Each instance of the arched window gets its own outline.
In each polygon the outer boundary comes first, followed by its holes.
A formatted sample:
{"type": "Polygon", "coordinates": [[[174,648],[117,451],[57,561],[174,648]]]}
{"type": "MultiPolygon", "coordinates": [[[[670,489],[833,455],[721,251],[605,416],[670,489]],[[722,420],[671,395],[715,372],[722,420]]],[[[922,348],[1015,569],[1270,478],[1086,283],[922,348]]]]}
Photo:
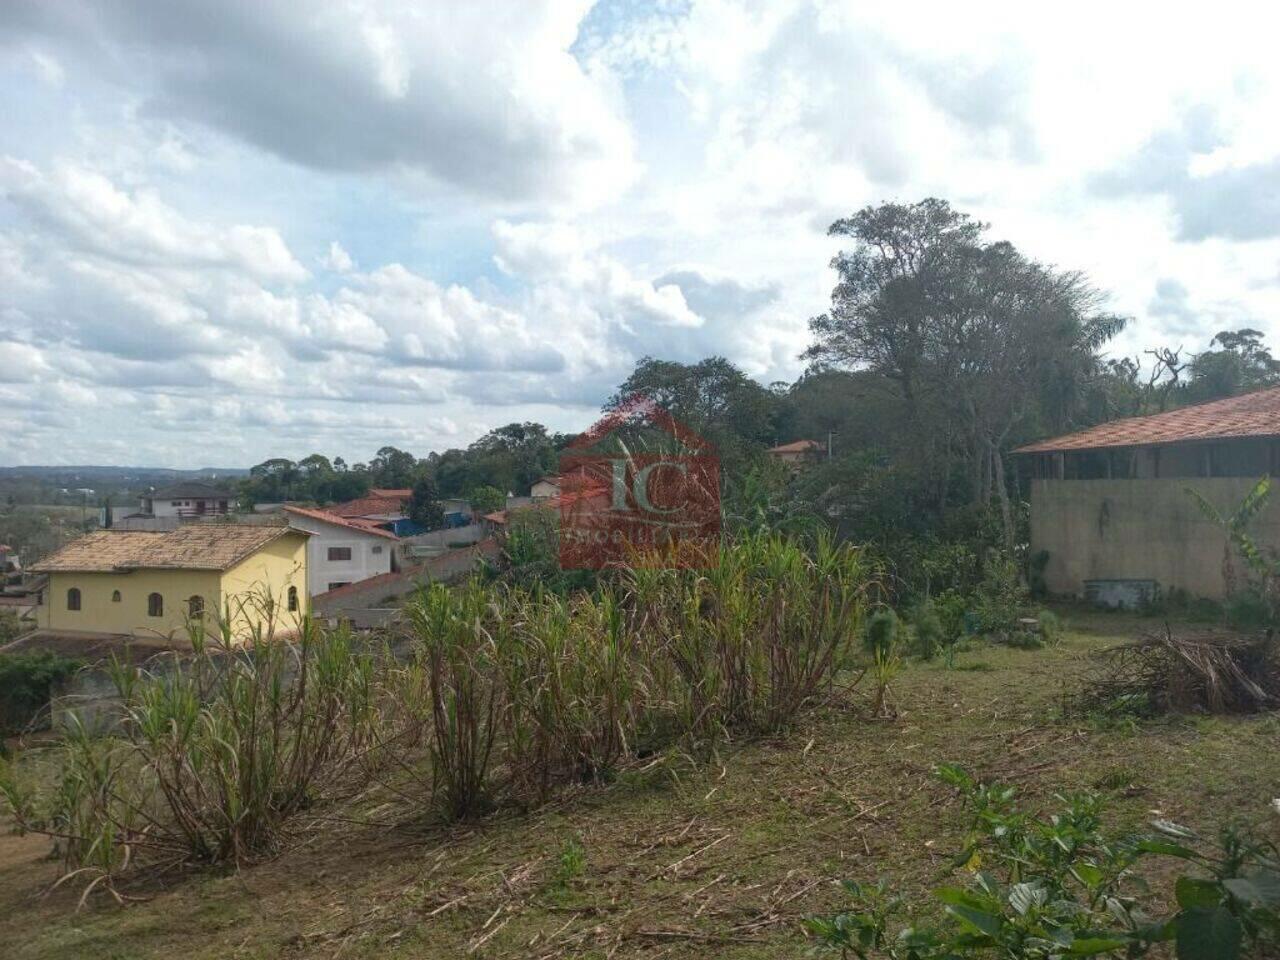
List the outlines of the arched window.
{"type": "Polygon", "coordinates": [[[298,592],[296,586],[289,586],[287,594],[287,607],[290,612],[296,612],[298,609],[298,592]]]}
{"type": "Polygon", "coordinates": [[[112,602],[121,602],[122,596],[120,590],[114,590],[111,597],[112,602]]]}
{"type": "Polygon", "coordinates": [[[71,611],[77,611],[81,610],[81,591],[77,588],[72,587],[67,592],[67,609],[71,611]]]}
{"type": "Polygon", "coordinates": [[[204,610],[204,601],[202,596],[194,595],[188,599],[188,614],[190,619],[197,620],[202,618],[204,610]]]}
{"type": "Polygon", "coordinates": [[[159,617],[163,616],[163,598],[161,594],[152,592],[148,597],[148,615],[152,617],[159,617]]]}

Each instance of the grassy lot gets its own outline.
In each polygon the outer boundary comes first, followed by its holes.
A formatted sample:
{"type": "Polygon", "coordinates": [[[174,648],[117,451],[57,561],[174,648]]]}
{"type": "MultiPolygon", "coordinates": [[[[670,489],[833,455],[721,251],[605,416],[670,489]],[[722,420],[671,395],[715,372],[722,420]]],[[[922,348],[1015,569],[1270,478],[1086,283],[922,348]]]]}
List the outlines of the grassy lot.
{"type": "Polygon", "coordinates": [[[921,903],[942,875],[964,825],[963,814],[929,772],[936,761],[957,760],[983,776],[1015,782],[1035,803],[1051,803],[1054,791],[1093,788],[1109,795],[1109,822],[1117,829],[1140,826],[1157,814],[1208,829],[1233,814],[1261,820],[1271,798],[1280,796],[1280,717],[1189,718],[1136,726],[1062,717],[1063,695],[1087,668],[1089,653],[1145,626],[1134,617],[1064,613],[1072,630],[1060,646],[1036,652],[981,646],[957,656],[955,671],[938,664],[909,665],[894,688],[900,716],[892,722],[867,720],[863,698],[813,714],[788,738],[729,748],[710,766],[666,756],[604,788],[582,789],[531,815],[507,814],[475,827],[439,830],[402,800],[338,811],[304,843],[276,860],[236,873],[174,875],[130,891],[147,899],[122,909],[103,900],[76,912],[76,893],[66,888],[41,896],[59,874],[42,838],[0,836],[0,943],[7,958],[94,958],[439,957],[803,957],[809,948],[797,930],[799,917],[837,905],[836,878],[894,877],[921,903]]]}

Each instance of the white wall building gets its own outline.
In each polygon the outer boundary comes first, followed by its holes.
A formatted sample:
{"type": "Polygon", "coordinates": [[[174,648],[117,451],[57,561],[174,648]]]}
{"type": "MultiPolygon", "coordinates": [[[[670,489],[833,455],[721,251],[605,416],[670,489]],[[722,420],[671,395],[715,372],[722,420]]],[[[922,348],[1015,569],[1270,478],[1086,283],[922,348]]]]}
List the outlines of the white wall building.
{"type": "Polygon", "coordinates": [[[196,518],[227,515],[235,505],[235,496],[231,492],[202,482],[190,481],[165,487],[142,496],[140,505],[142,514],[158,518],[167,517],[196,518]]]}
{"type": "Polygon", "coordinates": [[[317,510],[286,505],[282,508],[291,526],[311,534],[307,547],[308,579],[313,596],[344,585],[392,572],[397,537],[390,532],[360,521],[317,510]]]}
{"type": "Polygon", "coordinates": [[[531,486],[530,496],[534,501],[556,498],[560,493],[560,478],[547,476],[539,479],[531,486]]]}

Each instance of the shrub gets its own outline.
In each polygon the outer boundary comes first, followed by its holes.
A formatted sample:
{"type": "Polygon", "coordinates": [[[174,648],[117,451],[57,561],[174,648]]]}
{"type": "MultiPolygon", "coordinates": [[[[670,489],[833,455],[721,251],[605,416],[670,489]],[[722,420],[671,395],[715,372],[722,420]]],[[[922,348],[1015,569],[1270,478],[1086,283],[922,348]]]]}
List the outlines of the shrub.
{"type": "Polygon", "coordinates": [[[1256,590],[1245,590],[1236,593],[1227,599],[1223,607],[1223,615],[1228,625],[1235,629],[1244,631],[1265,629],[1271,625],[1271,610],[1266,598],[1256,590]]]}
{"type": "Polygon", "coordinates": [[[865,650],[874,659],[888,656],[896,648],[900,624],[896,612],[889,607],[878,611],[868,620],[863,640],[865,650]]]}
{"type": "Polygon", "coordinates": [[[1038,630],[1046,643],[1055,644],[1061,641],[1064,630],[1061,620],[1052,610],[1042,609],[1037,613],[1038,630]]]}
{"type": "Polygon", "coordinates": [[[708,744],[725,732],[772,733],[784,728],[800,710],[833,684],[836,674],[849,663],[852,647],[862,629],[867,592],[873,580],[871,569],[860,550],[819,537],[810,553],[793,541],[766,534],[753,534],[720,546],[707,570],[657,569],[641,562],[626,574],[626,607],[653,676],[672,696],[680,726],[694,742],[708,744]]]}
{"type": "Polygon", "coordinates": [[[328,795],[364,747],[371,722],[372,660],[356,652],[348,631],[321,631],[312,621],[302,621],[295,643],[275,639],[273,620],[241,646],[235,646],[225,626],[212,640],[197,630],[192,637],[196,652],[191,662],[171,661],[168,669],[115,666],[113,675],[124,713],[116,736],[93,738],[73,721],[60,762],[60,787],[49,798],[21,792],[11,782],[5,792],[21,828],[54,834],[63,841],[69,868],[89,867],[108,877],[141,850],[165,861],[242,862],[275,852],[285,841],[291,820],[328,795]]]}
{"type": "Polygon", "coordinates": [[[946,764],[938,774],[959,790],[973,815],[969,836],[952,865],[970,869],[966,885],[941,887],[934,894],[946,913],[934,927],[916,922],[894,931],[895,919],[906,914],[906,905],[885,880],[875,885],[846,882],[851,909],[833,915],[809,918],[805,926],[821,948],[860,958],[883,957],[906,960],[983,957],[1029,960],[1096,955],[1138,957],[1161,943],[1174,941],[1180,960],[1219,960],[1246,955],[1268,956],[1280,942],[1280,860],[1276,846],[1239,827],[1226,827],[1215,845],[1177,824],[1156,821],[1154,835],[1109,838],[1102,830],[1101,799],[1092,793],[1059,799],[1062,809],[1048,818],[1035,817],[1016,808],[1013,788],[976,782],[961,769],[946,764]],[[1179,876],[1175,888],[1178,910],[1164,919],[1145,916],[1138,902],[1148,885],[1134,870],[1144,857],[1174,857],[1194,866],[1195,874],[1179,876]]]}
{"type": "Polygon", "coordinates": [[[1026,594],[1020,582],[1016,563],[1004,554],[993,551],[987,559],[984,569],[984,575],[975,593],[973,607],[983,634],[1011,634],[1017,628],[1017,622],[1026,599],[1026,594]]]}
{"type": "Polygon", "coordinates": [[[19,732],[38,720],[47,709],[52,689],[55,684],[67,679],[80,668],[82,662],[47,651],[19,654],[0,654],[0,736],[19,732]]]}
{"type": "Polygon", "coordinates": [[[912,614],[913,642],[912,652],[921,659],[931,660],[945,643],[945,633],[942,620],[933,601],[925,600],[916,606],[912,614]]]}
{"type": "Polygon", "coordinates": [[[429,754],[433,783],[432,796],[448,819],[470,819],[488,810],[492,797],[490,767],[502,709],[497,631],[508,626],[490,605],[488,592],[474,579],[456,591],[436,582],[420,592],[404,609],[416,643],[415,660],[398,689],[407,702],[421,708],[415,713],[411,705],[410,716],[429,731],[429,754]]]}

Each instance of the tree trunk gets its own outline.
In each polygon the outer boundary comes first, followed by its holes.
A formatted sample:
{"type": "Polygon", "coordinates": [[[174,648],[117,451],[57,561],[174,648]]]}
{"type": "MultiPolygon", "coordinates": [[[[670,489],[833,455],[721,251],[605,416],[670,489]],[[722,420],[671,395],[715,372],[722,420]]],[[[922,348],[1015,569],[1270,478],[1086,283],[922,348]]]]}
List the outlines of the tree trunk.
{"type": "Polygon", "coordinates": [[[1006,550],[1012,556],[1014,545],[1014,533],[1011,507],[1008,492],[1002,454],[997,444],[991,444],[991,450],[993,471],[995,475],[995,486],[999,503],[1006,550]]]}

